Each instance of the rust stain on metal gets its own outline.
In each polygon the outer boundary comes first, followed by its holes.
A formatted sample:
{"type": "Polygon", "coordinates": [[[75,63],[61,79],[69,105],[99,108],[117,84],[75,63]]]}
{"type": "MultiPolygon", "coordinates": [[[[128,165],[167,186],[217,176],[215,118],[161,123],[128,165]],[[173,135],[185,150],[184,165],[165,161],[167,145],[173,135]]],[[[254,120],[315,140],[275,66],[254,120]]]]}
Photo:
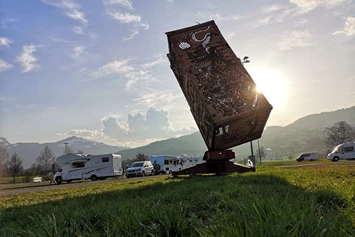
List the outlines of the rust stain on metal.
{"type": "Polygon", "coordinates": [[[166,33],[168,39],[170,64],[185,97],[199,129],[209,150],[223,150],[260,138],[271,111],[272,107],[262,93],[257,92],[255,83],[242,64],[240,60],[234,53],[222,35],[214,21],[210,21],[198,25],[166,33]]]}

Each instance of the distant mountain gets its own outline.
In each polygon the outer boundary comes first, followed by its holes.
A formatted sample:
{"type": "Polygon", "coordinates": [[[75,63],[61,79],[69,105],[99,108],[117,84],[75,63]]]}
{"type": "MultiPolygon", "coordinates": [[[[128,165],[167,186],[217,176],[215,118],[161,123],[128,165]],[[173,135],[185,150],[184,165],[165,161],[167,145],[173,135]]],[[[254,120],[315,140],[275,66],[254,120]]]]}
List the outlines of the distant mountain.
{"type": "Polygon", "coordinates": [[[27,168],[31,166],[31,164],[35,163],[36,159],[45,146],[48,146],[52,151],[56,157],[62,155],[66,142],[74,151],[81,150],[87,154],[98,154],[113,153],[123,149],[127,149],[127,147],[113,146],[107,145],[101,142],[97,142],[79,137],[73,136],[62,140],[51,143],[20,143],[12,144],[4,138],[0,138],[0,144],[6,147],[11,156],[15,151],[21,158],[23,162],[23,167],[27,168]]]}
{"type": "Polygon", "coordinates": [[[123,159],[133,159],[139,153],[143,153],[148,156],[155,155],[176,155],[186,154],[189,156],[202,156],[207,149],[205,144],[200,133],[201,132],[196,132],[189,135],[182,136],[177,138],[172,138],[165,140],[154,142],[148,145],[136,148],[129,149],[116,152],[116,153],[121,155],[123,159]]]}
{"type": "Polygon", "coordinates": [[[355,126],[355,106],[346,109],[342,109],[331,112],[324,112],[322,113],[309,115],[304,117],[297,120],[293,123],[284,127],[288,130],[311,129],[316,129],[323,128],[331,126],[335,123],[341,121],[345,121],[350,124],[350,125],[355,126]]]}
{"type": "MultiPolygon", "coordinates": [[[[293,123],[284,127],[282,126],[273,126],[267,127],[259,141],[260,145],[267,149],[268,157],[274,159],[293,158],[299,153],[312,151],[326,153],[327,149],[324,142],[325,136],[324,129],[340,121],[345,121],[351,125],[355,126],[355,106],[347,109],[342,109],[335,111],[309,115],[299,119],[293,123]]],[[[173,138],[152,143],[148,145],[132,149],[122,150],[117,153],[122,155],[123,159],[130,159],[135,158],[135,154],[142,153],[149,156],[154,155],[175,155],[186,154],[190,156],[202,156],[207,149],[199,131],[195,133],[177,138],[173,138]]],[[[238,159],[246,158],[251,154],[250,143],[246,143],[237,147],[232,148],[238,159]]],[[[257,143],[255,140],[253,144],[254,151],[257,151],[257,143]]]]}
{"type": "MultiPolygon", "coordinates": [[[[28,167],[34,162],[46,145],[51,149],[56,156],[62,155],[65,141],[69,143],[70,147],[76,151],[80,149],[89,154],[117,153],[122,155],[122,159],[133,159],[139,152],[149,156],[154,155],[177,155],[186,154],[189,156],[202,156],[207,149],[200,132],[196,132],[189,135],[182,136],[178,138],[172,138],[165,140],[154,142],[148,145],[131,149],[124,147],[110,146],[100,142],[97,142],[74,136],[57,142],[49,143],[20,143],[12,144],[4,138],[0,136],[0,145],[5,146],[8,150],[10,154],[17,153],[22,157],[24,167],[28,167]]],[[[309,115],[299,119],[287,126],[273,126],[267,127],[259,141],[261,146],[267,149],[268,158],[278,159],[295,157],[298,153],[315,151],[325,153],[327,149],[324,143],[325,134],[324,129],[340,121],[345,121],[354,127],[355,123],[355,105],[353,107],[330,112],[309,115]]],[[[247,158],[250,154],[250,142],[233,148],[238,159],[247,158]]],[[[257,150],[257,142],[254,140],[254,150],[257,150]]]]}

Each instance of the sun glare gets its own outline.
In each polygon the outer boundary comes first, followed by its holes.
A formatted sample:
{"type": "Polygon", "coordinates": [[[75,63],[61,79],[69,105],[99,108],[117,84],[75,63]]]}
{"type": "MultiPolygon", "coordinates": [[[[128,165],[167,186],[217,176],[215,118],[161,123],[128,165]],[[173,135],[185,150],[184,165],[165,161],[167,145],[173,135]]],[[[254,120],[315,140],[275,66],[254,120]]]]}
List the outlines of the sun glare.
{"type": "Polygon", "coordinates": [[[282,75],[278,72],[265,69],[260,69],[258,70],[257,70],[253,73],[251,75],[257,86],[256,89],[259,92],[264,94],[264,95],[270,103],[274,106],[278,105],[279,104],[283,101],[285,93],[285,87],[282,75]]]}

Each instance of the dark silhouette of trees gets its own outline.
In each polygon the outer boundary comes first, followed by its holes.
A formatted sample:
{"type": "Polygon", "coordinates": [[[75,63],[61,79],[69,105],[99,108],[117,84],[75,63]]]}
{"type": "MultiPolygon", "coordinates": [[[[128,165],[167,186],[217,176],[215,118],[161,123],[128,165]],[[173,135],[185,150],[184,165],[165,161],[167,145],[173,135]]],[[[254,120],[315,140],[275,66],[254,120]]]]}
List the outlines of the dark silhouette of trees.
{"type": "Polygon", "coordinates": [[[8,160],[9,156],[9,155],[5,147],[0,146],[0,177],[5,176],[6,170],[6,161],[8,160]]]}
{"type": "Polygon", "coordinates": [[[144,161],[148,160],[148,156],[145,156],[144,153],[139,153],[138,155],[137,153],[135,160],[133,161],[144,161]]]}
{"type": "Polygon", "coordinates": [[[42,174],[46,174],[51,171],[52,171],[52,167],[55,161],[55,157],[53,153],[49,147],[47,145],[42,152],[41,150],[40,156],[37,159],[37,165],[40,169],[40,171],[42,174]]]}
{"type": "Polygon", "coordinates": [[[13,178],[14,184],[17,176],[22,173],[23,169],[21,157],[16,154],[18,153],[14,153],[11,157],[10,159],[7,163],[8,174],[12,176],[13,178]]]}
{"type": "Polygon", "coordinates": [[[336,123],[332,126],[325,129],[326,135],[325,144],[330,148],[332,148],[340,144],[353,141],[355,140],[355,129],[350,125],[344,121],[341,121],[336,123]]]}

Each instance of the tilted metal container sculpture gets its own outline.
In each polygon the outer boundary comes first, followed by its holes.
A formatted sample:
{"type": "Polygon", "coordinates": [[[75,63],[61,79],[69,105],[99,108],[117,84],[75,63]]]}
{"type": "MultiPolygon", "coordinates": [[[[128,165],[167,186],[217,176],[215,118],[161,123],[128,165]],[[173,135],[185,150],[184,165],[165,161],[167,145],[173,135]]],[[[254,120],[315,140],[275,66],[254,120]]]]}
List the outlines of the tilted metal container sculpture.
{"type": "Polygon", "coordinates": [[[226,149],[260,138],[271,111],[272,107],[262,93],[257,92],[255,83],[244,67],[241,61],[234,53],[220,32],[214,21],[210,21],[204,23],[170,32],[165,33],[168,37],[169,51],[168,57],[173,71],[188,103],[193,116],[207,146],[209,151],[205,155],[205,160],[227,160],[235,155],[227,155],[226,149]],[[224,155],[220,157],[219,153],[224,155]]]}

